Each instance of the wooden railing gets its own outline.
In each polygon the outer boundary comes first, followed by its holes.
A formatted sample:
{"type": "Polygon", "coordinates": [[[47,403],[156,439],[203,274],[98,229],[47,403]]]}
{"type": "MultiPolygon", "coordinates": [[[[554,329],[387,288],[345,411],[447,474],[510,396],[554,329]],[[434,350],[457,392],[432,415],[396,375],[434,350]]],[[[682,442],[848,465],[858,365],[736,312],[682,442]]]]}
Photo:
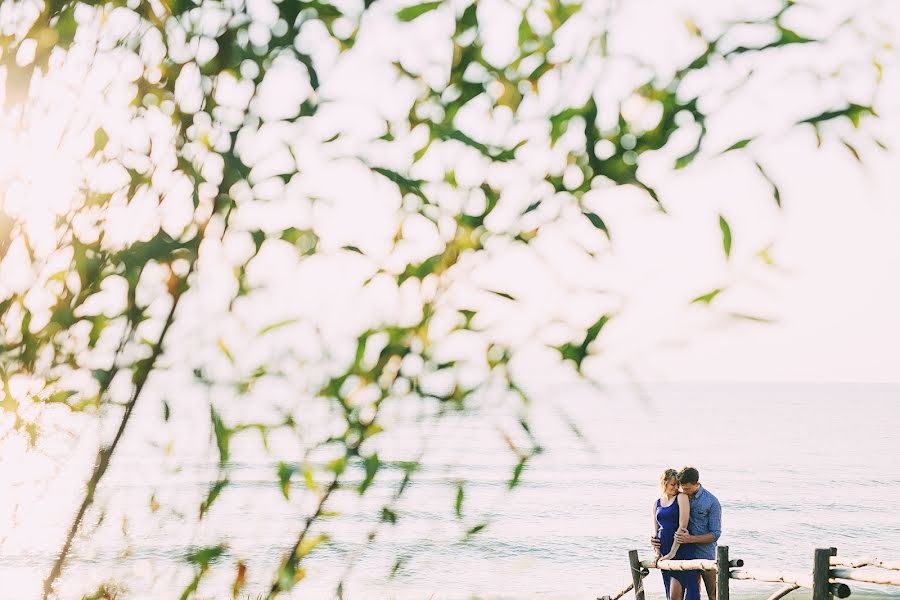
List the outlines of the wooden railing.
{"type": "Polygon", "coordinates": [[[849,597],[851,593],[850,586],[838,580],[843,580],[881,585],[900,586],[900,561],[888,561],[875,558],[865,558],[852,560],[836,558],[836,548],[821,548],[815,550],[812,574],[787,573],[768,569],[745,569],[743,559],[729,559],[729,547],[718,546],[716,560],[697,559],[691,560],[660,560],[655,564],[650,560],[640,560],[637,550],[631,550],[628,555],[632,582],[614,595],[600,596],[597,600],[619,600],[631,591],[635,592],[635,600],[645,600],[643,580],[649,574],[651,569],[674,571],[698,570],[717,572],[717,600],[730,600],[730,580],[747,580],[785,584],[767,599],[778,600],[797,589],[804,588],[812,590],[812,600],[832,600],[836,597],[841,599],[849,597]]]}

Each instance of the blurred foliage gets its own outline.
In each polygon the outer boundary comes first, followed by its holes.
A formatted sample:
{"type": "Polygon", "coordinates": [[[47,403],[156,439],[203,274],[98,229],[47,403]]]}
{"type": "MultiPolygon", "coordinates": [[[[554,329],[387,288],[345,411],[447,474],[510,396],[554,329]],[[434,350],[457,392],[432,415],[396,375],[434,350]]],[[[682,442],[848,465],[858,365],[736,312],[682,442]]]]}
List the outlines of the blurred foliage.
{"type": "MultiPolygon", "coordinates": [[[[743,154],[771,187],[776,204],[783,203],[778,183],[754,152],[757,137],[740,138],[723,150],[706,146],[708,128],[715,114],[697,77],[749,57],[770,60],[786,47],[819,45],[825,41],[789,29],[794,2],[761,19],[727,24],[713,37],[686,23],[696,54],[672,73],[617,55],[611,12],[560,0],[510,4],[518,18],[516,51],[501,61],[486,50],[486,3],[437,1],[405,6],[374,2],[200,0],[24,1],[4,3],[0,41],[5,110],[27,128],[36,102],[53,76],[81,63],[86,77],[103,60],[122,71],[110,84],[127,115],[125,131],[98,116],[84,136],[84,172],[114,172],[112,179],[85,178],[76,200],[57,216],[50,245],[30,239],[26,221],[0,210],[0,252],[5,270],[13,269],[13,246],[29,274],[28,283],[0,294],[0,376],[3,384],[2,407],[14,431],[39,445],[42,411],[62,409],[92,416],[112,434],[102,443],[44,592],[50,597],[138,404],[152,401],[147,382],[166,364],[167,336],[184,316],[178,307],[203,289],[204,256],[232,239],[244,240],[250,249],[233,266],[230,310],[258,292],[247,275],[256,257],[277,243],[292,246],[299,262],[344,253],[369,261],[370,274],[364,283],[412,291],[421,303],[416,318],[370,323],[355,336],[348,357],[323,351],[317,376],[295,377],[308,366],[305,360],[272,356],[248,366],[245,349],[220,331],[214,344],[237,378],[223,377],[200,359],[192,367],[196,383],[210,390],[209,398],[251,396],[259,382],[279,380],[299,398],[324,400],[340,427],[318,424],[320,435],[310,442],[302,401],[251,422],[230,413],[224,401],[209,400],[209,429],[220,472],[192,519],[206,519],[228,488],[238,438],[293,431],[306,448],[301,455],[279,459],[271,480],[288,502],[298,493],[317,499],[272,574],[249,573],[246,563],[229,556],[226,543],[194,550],[184,561],[193,574],[180,597],[192,598],[211,569],[234,571],[232,594],[238,598],[251,578],[270,580],[267,598],[289,590],[305,577],[305,559],[329,539],[315,527],[329,516],[328,500],[341,489],[364,495],[386,470],[401,473],[400,484],[372,520],[390,526],[402,519],[397,503],[414,480],[419,461],[383,461],[373,441],[386,434],[380,410],[395,399],[413,397],[434,407],[434,417],[465,408],[484,390],[506,390],[527,408],[528,395],[512,375],[516,349],[490,334],[479,318],[484,303],[451,294],[462,285],[472,295],[467,265],[488,255],[495,243],[529,246],[549,227],[573,214],[606,240],[614,236],[591,194],[616,186],[634,186],[663,210],[666,202],[642,167],[647,157],[664,158],[670,172],[722,154],[743,154]],[[283,227],[254,225],[243,216],[279,197],[313,204],[329,201],[304,190],[303,158],[283,139],[276,168],[257,157],[250,146],[267,131],[287,131],[286,137],[308,131],[327,162],[353,157],[378,180],[395,186],[399,200],[394,250],[405,247],[404,223],[429,222],[440,232],[441,248],[424,258],[393,250],[389,259],[369,257],[362,246],[324,247],[317,225],[285,222],[283,227]],[[366,147],[341,143],[354,132],[316,129],[330,103],[323,91],[345,56],[352,57],[369,33],[392,19],[403,34],[430,28],[444,36],[433,41],[446,50],[444,62],[393,61],[395,80],[382,83],[405,91],[403,117],[385,116],[383,133],[366,147]],[[111,211],[148,197],[156,210],[177,185],[188,191],[190,217],[181,225],[124,240],[112,234],[111,211]],[[263,110],[259,96],[264,87],[284,85],[276,67],[287,63],[303,72],[310,91],[286,114],[263,110]],[[640,81],[613,103],[603,99],[607,76],[595,67],[616,59],[628,61],[640,81]],[[484,338],[482,355],[447,360],[435,349],[448,339],[477,334],[484,338]],[[461,153],[482,166],[479,177],[429,168],[442,153],[461,153]],[[528,197],[490,169],[528,163],[528,197]],[[772,33],[768,42],[734,46],[729,35],[738,27],[760,27],[772,33]],[[559,44],[578,27],[592,33],[568,51],[559,44]],[[459,376],[464,362],[478,367],[480,379],[459,376]],[[622,103],[642,106],[641,119],[630,116],[622,103]],[[449,195],[464,199],[456,204],[441,200],[449,195]]],[[[614,314],[604,308],[586,323],[572,325],[569,341],[551,345],[579,376],[614,314]]],[[[838,130],[829,126],[844,119],[856,130],[877,116],[873,107],[838,98],[795,124],[813,128],[820,143],[838,130]]],[[[540,447],[525,416],[515,437],[503,434],[513,456],[508,488],[516,488],[540,447]]],[[[450,512],[460,523],[463,539],[478,535],[489,524],[470,520],[465,481],[458,481],[450,512]]],[[[315,337],[301,315],[260,327],[254,338],[264,345],[283,330],[315,337]]],[[[719,215],[725,257],[732,255],[732,225],[719,215]]],[[[160,398],[165,423],[177,417],[179,399],[160,398]]],[[[491,302],[517,303],[515,293],[484,288],[491,302]]],[[[692,302],[710,305],[723,290],[715,288],[692,302]]],[[[403,556],[396,559],[392,575],[403,569],[403,556]]],[[[154,513],[161,507],[156,495],[149,501],[154,513]]],[[[858,160],[857,147],[840,139],[858,160]]],[[[105,588],[90,597],[110,597],[105,588]]]]}

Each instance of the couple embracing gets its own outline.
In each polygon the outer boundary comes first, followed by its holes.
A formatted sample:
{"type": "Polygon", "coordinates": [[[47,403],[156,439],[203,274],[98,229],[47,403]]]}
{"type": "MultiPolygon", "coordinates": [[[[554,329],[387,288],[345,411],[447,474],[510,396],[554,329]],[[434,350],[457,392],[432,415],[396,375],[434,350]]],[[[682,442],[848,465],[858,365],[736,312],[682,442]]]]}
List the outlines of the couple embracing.
{"type": "MultiPolygon", "coordinates": [[[[685,467],[680,471],[666,469],[660,476],[661,495],[653,504],[653,535],[651,542],[656,552],[655,564],[659,560],[716,559],[716,543],[721,533],[721,506],[717,498],[700,484],[698,470],[693,467],[685,467]]],[[[667,600],[700,600],[699,580],[703,579],[709,600],[716,600],[716,572],[693,570],[689,571],[662,571],[667,600]]]]}

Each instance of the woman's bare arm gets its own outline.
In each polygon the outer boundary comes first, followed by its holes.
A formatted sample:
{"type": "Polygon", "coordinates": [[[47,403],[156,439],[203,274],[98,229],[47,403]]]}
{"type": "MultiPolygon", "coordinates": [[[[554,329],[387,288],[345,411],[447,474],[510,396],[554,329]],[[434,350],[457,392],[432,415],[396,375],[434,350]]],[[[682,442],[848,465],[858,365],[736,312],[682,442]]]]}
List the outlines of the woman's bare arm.
{"type": "MultiPolygon", "coordinates": [[[[676,499],[679,509],[679,530],[687,530],[690,514],[690,504],[687,495],[682,493],[677,495],[676,499]]],[[[675,555],[680,547],[681,543],[674,539],[670,552],[665,556],[661,558],[664,560],[669,560],[675,555]]]]}
{"type": "MultiPolygon", "coordinates": [[[[654,500],[651,507],[651,515],[653,526],[653,531],[651,539],[658,538],[659,526],[656,516],[656,501],[654,500]]],[[[655,546],[655,554],[657,558],[661,555],[660,548],[659,546],[655,546]]]]}

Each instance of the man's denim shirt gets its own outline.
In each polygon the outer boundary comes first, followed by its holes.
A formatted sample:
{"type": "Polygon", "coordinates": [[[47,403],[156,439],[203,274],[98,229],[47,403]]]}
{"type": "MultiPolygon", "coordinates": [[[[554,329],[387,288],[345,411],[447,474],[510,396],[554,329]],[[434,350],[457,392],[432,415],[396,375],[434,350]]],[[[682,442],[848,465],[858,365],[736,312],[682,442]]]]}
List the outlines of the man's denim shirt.
{"type": "MultiPolygon", "coordinates": [[[[702,485],[698,492],[690,498],[690,513],[688,530],[691,535],[700,535],[712,533],[717,541],[721,534],[721,505],[717,498],[702,485]]],[[[711,543],[701,544],[692,544],[696,558],[716,560],[716,541],[711,543]]]]}

